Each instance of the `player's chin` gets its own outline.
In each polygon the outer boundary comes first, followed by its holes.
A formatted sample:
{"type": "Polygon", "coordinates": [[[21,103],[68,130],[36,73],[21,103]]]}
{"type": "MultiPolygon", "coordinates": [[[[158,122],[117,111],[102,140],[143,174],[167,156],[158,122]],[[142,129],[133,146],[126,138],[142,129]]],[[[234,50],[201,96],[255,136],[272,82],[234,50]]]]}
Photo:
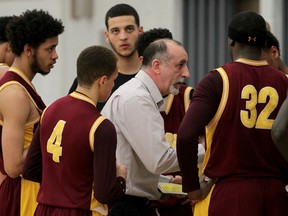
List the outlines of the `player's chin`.
{"type": "Polygon", "coordinates": [[[118,54],[123,57],[129,57],[133,55],[135,51],[136,50],[128,49],[122,49],[120,50],[119,50],[118,54]]]}
{"type": "Polygon", "coordinates": [[[48,70],[37,71],[39,72],[36,72],[44,76],[49,74],[51,70],[49,69],[50,70],[46,69],[48,70]]]}

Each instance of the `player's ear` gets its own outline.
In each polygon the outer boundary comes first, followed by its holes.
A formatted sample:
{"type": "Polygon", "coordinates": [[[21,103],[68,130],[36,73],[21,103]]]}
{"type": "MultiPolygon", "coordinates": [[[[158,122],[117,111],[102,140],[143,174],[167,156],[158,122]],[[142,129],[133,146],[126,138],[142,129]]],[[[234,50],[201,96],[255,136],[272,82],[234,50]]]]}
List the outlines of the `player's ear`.
{"type": "Polygon", "coordinates": [[[102,75],[99,79],[98,85],[101,86],[105,85],[107,78],[107,77],[105,74],[103,77],[102,75]]]}
{"type": "Polygon", "coordinates": [[[280,54],[279,51],[276,46],[272,46],[271,48],[271,52],[274,57],[275,58],[279,58],[280,54]]]}
{"type": "Polygon", "coordinates": [[[143,26],[140,26],[139,29],[139,33],[142,34],[143,34],[144,30],[143,26]]]}
{"type": "Polygon", "coordinates": [[[143,56],[140,56],[139,59],[139,60],[142,65],[143,61],[143,56]]]}
{"type": "Polygon", "coordinates": [[[106,32],[105,30],[104,37],[105,35],[105,40],[107,44],[110,44],[109,38],[109,34],[108,29],[106,32]]]}
{"type": "Polygon", "coordinates": [[[7,43],[6,47],[6,51],[9,52],[13,51],[12,50],[10,43],[7,43]]]}
{"type": "Polygon", "coordinates": [[[235,41],[233,40],[229,37],[228,38],[228,45],[229,47],[233,47],[235,45],[235,41]]]}
{"type": "Polygon", "coordinates": [[[32,48],[29,44],[25,44],[24,47],[24,52],[27,56],[31,56],[33,54],[34,48],[32,48]]]}

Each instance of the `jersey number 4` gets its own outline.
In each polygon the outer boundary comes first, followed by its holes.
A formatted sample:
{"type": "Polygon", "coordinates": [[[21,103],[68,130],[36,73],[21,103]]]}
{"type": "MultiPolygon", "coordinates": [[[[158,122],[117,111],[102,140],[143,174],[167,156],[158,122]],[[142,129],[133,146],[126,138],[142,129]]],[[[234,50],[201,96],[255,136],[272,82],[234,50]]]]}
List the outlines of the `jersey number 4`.
{"type": "Polygon", "coordinates": [[[61,145],[62,139],[62,135],[66,122],[60,119],[54,128],[52,133],[49,138],[47,142],[47,152],[52,154],[52,158],[54,162],[59,163],[60,163],[60,156],[62,156],[62,149],[61,145]]]}
{"type": "Polygon", "coordinates": [[[247,100],[245,106],[246,110],[241,110],[240,115],[241,121],[244,126],[248,128],[252,128],[254,127],[258,129],[271,129],[274,121],[275,120],[269,119],[270,114],[274,111],[274,110],[277,106],[279,101],[279,96],[277,92],[274,88],[270,87],[265,87],[261,89],[258,93],[255,87],[251,85],[246,85],[242,90],[241,94],[241,98],[247,100]],[[266,104],[263,110],[258,115],[256,107],[256,105],[261,103],[262,104],[266,104]]]}

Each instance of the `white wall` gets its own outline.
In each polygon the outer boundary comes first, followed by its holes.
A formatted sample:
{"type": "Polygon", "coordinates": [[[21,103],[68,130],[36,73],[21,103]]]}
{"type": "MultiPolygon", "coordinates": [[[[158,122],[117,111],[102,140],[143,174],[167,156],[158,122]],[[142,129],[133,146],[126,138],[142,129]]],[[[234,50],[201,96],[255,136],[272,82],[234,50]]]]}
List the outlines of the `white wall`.
{"type": "Polygon", "coordinates": [[[283,0],[259,0],[259,6],[260,4],[259,12],[270,25],[271,29],[271,32],[276,36],[279,41],[280,45],[280,50],[282,50],[282,44],[284,43],[283,34],[283,30],[282,25],[283,27],[283,22],[282,18],[283,16],[282,12],[283,4],[283,0]]]}
{"type": "MultiPolygon", "coordinates": [[[[81,51],[88,46],[96,44],[110,47],[105,43],[104,36],[105,26],[104,21],[105,15],[108,9],[112,6],[119,3],[127,3],[133,6],[138,12],[140,16],[140,22],[144,27],[144,31],[156,27],[168,28],[172,32],[175,39],[182,42],[182,0],[0,0],[1,15],[18,15],[27,9],[44,9],[57,18],[61,18],[65,26],[65,31],[60,37],[59,45],[57,49],[59,56],[57,63],[54,68],[48,76],[44,77],[40,75],[36,76],[33,82],[44,101],[48,104],[67,93],[76,75],[75,65],[77,57],[81,51]],[[76,19],[72,17],[72,2],[83,4],[90,1],[92,2],[92,17],[83,17],[76,19]]],[[[283,0],[259,0],[260,6],[260,13],[270,24],[273,32],[280,41],[280,46],[283,42],[282,33],[281,9],[283,0]]]]}
{"type": "Polygon", "coordinates": [[[147,0],[143,1],[137,0],[92,0],[92,17],[86,17],[84,16],[76,19],[72,17],[72,1],[83,4],[90,1],[90,0],[0,0],[1,15],[18,15],[27,9],[43,9],[48,11],[53,16],[62,20],[65,27],[65,31],[59,38],[59,45],[57,48],[59,59],[50,74],[44,77],[38,75],[34,78],[33,83],[47,105],[67,93],[76,75],[75,65],[77,57],[82,50],[88,46],[97,44],[109,47],[105,42],[104,37],[105,26],[104,21],[106,11],[112,6],[119,3],[127,3],[133,6],[138,11],[140,18],[140,23],[144,26],[144,30],[156,27],[168,28],[173,34],[174,38],[182,42],[182,25],[181,21],[182,13],[182,0],[147,0]]]}

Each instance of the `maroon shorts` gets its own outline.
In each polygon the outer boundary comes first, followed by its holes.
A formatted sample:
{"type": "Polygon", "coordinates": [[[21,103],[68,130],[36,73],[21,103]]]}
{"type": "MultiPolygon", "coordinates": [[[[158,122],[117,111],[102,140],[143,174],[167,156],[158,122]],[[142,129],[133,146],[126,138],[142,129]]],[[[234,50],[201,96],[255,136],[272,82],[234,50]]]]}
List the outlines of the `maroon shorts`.
{"type": "Polygon", "coordinates": [[[49,215],[58,216],[92,216],[92,212],[90,210],[76,209],[65,208],[55,207],[39,204],[38,203],[34,216],[51,216],[49,215]]]}
{"type": "Polygon", "coordinates": [[[0,211],[0,215],[7,215],[20,216],[20,203],[21,183],[21,179],[20,177],[16,178],[11,178],[7,176],[2,183],[0,187],[0,211]]]}
{"type": "Polygon", "coordinates": [[[274,179],[242,179],[240,180],[225,180],[217,182],[211,196],[208,213],[209,216],[217,216],[221,215],[238,216],[281,216],[288,215],[288,200],[287,193],[285,189],[285,185],[282,181],[274,179]]]}

